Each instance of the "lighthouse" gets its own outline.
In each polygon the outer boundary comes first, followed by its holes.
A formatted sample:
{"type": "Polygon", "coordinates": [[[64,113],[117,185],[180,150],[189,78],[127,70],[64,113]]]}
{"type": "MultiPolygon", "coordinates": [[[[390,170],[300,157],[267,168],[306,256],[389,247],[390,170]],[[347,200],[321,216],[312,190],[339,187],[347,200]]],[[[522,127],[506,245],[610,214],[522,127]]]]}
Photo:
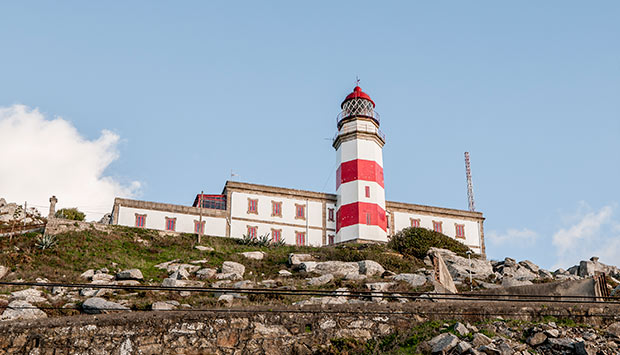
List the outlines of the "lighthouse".
{"type": "Polygon", "coordinates": [[[382,149],[385,143],[385,136],[380,130],[380,116],[375,110],[375,102],[357,85],[353,91],[344,100],[341,105],[342,112],[337,116],[337,126],[338,132],[332,144],[336,151],[338,167],[336,181],[337,200],[336,209],[336,243],[352,241],[387,242],[387,224],[383,168],[382,149]]]}

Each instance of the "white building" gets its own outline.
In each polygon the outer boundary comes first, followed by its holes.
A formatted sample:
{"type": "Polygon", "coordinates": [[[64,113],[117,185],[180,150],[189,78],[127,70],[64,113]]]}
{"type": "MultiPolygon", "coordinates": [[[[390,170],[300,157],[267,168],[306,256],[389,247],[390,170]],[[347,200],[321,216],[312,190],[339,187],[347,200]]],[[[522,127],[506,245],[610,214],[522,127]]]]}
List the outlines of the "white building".
{"type": "Polygon", "coordinates": [[[362,242],[387,242],[392,235],[406,227],[416,226],[435,230],[462,242],[478,253],[485,255],[483,224],[483,213],[452,209],[386,201],[384,189],[382,148],[385,143],[385,137],[379,128],[380,123],[379,116],[374,110],[375,105],[371,98],[357,86],[341,105],[342,111],[337,120],[338,132],[333,142],[338,157],[337,188],[336,194],[332,194],[228,181],[221,195],[197,195],[193,205],[185,206],[116,198],[112,215],[112,224],[187,233],[202,233],[206,235],[240,238],[244,235],[257,236],[268,234],[275,240],[282,240],[288,244],[320,246],[353,241],[362,242]]]}

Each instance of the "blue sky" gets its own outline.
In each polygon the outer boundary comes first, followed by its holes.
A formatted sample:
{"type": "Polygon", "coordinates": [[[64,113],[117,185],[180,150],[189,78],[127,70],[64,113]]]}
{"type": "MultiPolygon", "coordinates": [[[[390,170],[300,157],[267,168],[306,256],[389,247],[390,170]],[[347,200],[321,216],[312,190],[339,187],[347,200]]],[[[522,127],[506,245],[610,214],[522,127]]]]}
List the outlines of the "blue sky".
{"type": "MultiPolygon", "coordinates": [[[[90,163],[103,168],[94,178],[113,184],[112,195],[122,192],[147,200],[191,204],[197,192],[219,193],[233,169],[241,181],[330,192],[335,190],[335,153],[330,143],[340,102],[353,88],[356,76],[377,105],[387,139],[384,154],[386,196],[389,200],[467,209],[463,151],[471,152],[476,206],[487,218],[485,225],[489,258],[528,258],[546,267],[568,266],[599,253],[603,262],[620,264],[620,234],[620,21],[620,4],[612,1],[476,2],[190,2],[36,2],[6,2],[0,5],[0,108],[20,104],[39,113],[40,139],[29,133],[34,144],[53,135],[44,123],[60,118],[74,128],[80,144],[101,143],[90,155],[104,155],[90,163]]],[[[0,194],[20,201],[27,198],[42,207],[52,193],[70,195],[35,172],[42,192],[35,196],[18,196],[14,181],[0,184],[0,194]]],[[[113,200],[108,202],[87,203],[65,198],[95,213],[110,210],[113,200]]],[[[81,149],[59,141],[54,156],[81,149]]],[[[21,178],[20,172],[0,163],[0,172],[21,178]]],[[[74,182],[82,192],[98,186],[74,182]]]]}

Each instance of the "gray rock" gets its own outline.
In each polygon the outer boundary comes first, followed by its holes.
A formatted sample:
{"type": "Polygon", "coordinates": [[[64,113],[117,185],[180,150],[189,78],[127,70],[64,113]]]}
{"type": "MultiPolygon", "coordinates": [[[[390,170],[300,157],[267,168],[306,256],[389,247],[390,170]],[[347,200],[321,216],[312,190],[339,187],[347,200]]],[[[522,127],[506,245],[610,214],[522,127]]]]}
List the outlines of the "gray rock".
{"type": "Polygon", "coordinates": [[[93,275],[91,279],[93,281],[100,281],[109,282],[114,280],[114,275],[110,275],[106,273],[97,273],[93,275]]]}
{"type": "Polygon", "coordinates": [[[230,294],[224,294],[218,297],[218,303],[220,303],[226,306],[232,306],[232,305],[234,301],[234,296],[230,294]]]}
{"type": "Polygon", "coordinates": [[[357,280],[355,281],[365,280],[367,277],[367,275],[363,275],[356,273],[349,273],[344,276],[345,281],[346,280],[357,280]]]}
{"type": "Polygon", "coordinates": [[[309,254],[300,254],[290,253],[288,257],[288,264],[294,268],[298,267],[301,263],[308,261],[314,261],[314,258],[309,254]]]}
{"type": "Polygon", "coordinates": [[[200,279],[210,279],[214,278],[217,272],[217,270],[212,268],[205,268],[198,270],[196,273],[196,277],[200,279]]]}
{"type": "Polygon", "coordinates": [[[459,322],[457,322],[454,326],[453,330],[461,336],[465,336],[469,334],[470,333],[467,327],[463,324],[459,322]]]}
{"type": "Polygon", "coordinates": [[[412,286],[413,287],[418,287],[424,285],[427,281],[427,277],[423,275],[417,274],[405,273],[401,273],[403,274],[398,274],[393,277],[392,279],[396,281],[402,281],[406,282],[412,286]]]}
{"type": "Polygon", "coordinates": [[[457,345],[459,341],[458,337],[450,333],[443,333],[433,338],[428,342],[431,347],[431,352],[435,354],[446,354],[457,345]]]}
{"type": "Polygon", "coordinates": [[[478,347],[492,343],[492,340],[488,337],[481,333],[475,333],[472,341],[472,345],[475,347],[478,347]]]}
{"type": "Polygon", "coordinates": [[[279,276],[284,277],[288,277],[292,276],[292,273],[287,270],[281,270],[278,272],[279,276]]]}
{"type": "Polygon", "coordinates": [[[362,274],[368,276],[382,275],[385,271],[385,269],[378,263],[372,260],[366,260],[358,262],[359,272],[359,274],[362,274]]]}
{"type": "Polygon", "coordinates": [[[172,310],[176,309],[179,305],[179,302],[175,301],[161,301],[157,302],[154,302],[151,307],[152,311],[165,310],[172,310]]]}
{"type": "Polygon", "coordinates": [[[493,268],[489,260],[471,258],[471,266],[468,258],[461,257],[449,250],[437,248],[432,248],[429,250],[436,250],[442,257],[451,275],[454,280],[464,280],[469,278],[469,272],[471,269],[472,277],[474,278],[483,280],[494,273],[493,268]]]}
{"type": "Polygon", "coordinates": [[[435,278],[434,282],[435,290],[441,293],[449,292],[450,293],[458,293],[457,289],[450,272],[445,263],[441,254],[438,250],[431,248],[428,253],[428,255],[431,259],[435,272],[435,278]]]}
{"type": "Polygon", "coordinates": [[[11,297],[16,300],[25,301],[29,303],[35,303],[46,302],[47,300],[43,295],[41,291],[33,288],[29,288],[31,289],[27,289],[19,291],[11,292],[11,297]]]}
{"type": "Polygon", "coordinates": [[[176,271],[172,272],[169,276],[169,278],[180,280],[184,279],[188,279],[190,275],[186,269],[177,269],[176,271]]]}
{"type": "Polygon", "coordinates": [[[521,266],[525,268],[531,272],[535,274],[538,274],[540,267],[528,260],[524,260],[517,263],[521,266]]]}
{"type": "Polygon", "coordinates": [[[196,271],[200,269],[200,266],[190,264],[186,264],[182,263],[181,264],[177,263],[173,263],[168,265],[166,269],[168,273],[174,273],[172,272],[182,271],[182,270],[188,273],[188,274],[196,271]]]}
{"type": "Polygon", "coordinates": [[[306,261],[297,265],[296,269],[301,272],[305,272],[307,273],[312,272],[315,270],[316,266],[318,263],[314,261],[306,261]]]}
{"type": "Polygon", "coordinates": [[[167,270],[169,265],[170,265],[180,260],[178,259],[174,259],[176,260],[173,260],[166,262],[155,265],[154,267],[163,270],[167,270]]]}
{"type": "Polygon", "coordinates": [[[257,260],[261,260],[264,258],[265,254],[264,252],[260,251],[250,251],[252,252],[247,252],[239,253],[243,256],[248,259],[257,260]]]}
{"type": "Polygon", "coordinates": [[[472,345],[465,341],[460,341],[454,349],[454,351],[458,354],[462,354],[467,353],[471,348],[472,350],[472,345]]]}
{"type": "Polygon", "coordinates": [[[161,286],[164,287],[181,287],[183,286],[183,282],[182,281],[175,278],[167,278],[163,280],[161,286]]]}
{"type": "Polygon", "coordinates": [[[244,277],[236,273],[217,273],[215,276],[216,279],[221,280],[233,280],[231,281],[240,280],[244,277]]]}
{"type": "Polygon", "coordinates": [[[500,350],[496,348],[493,344],[489,344],[487,345],[483,345],[478,348],[478,350],[488,355],[502,355],[500,350]]]}
{"type": "Polygon", "coordinates": [[[551,338],[557,338],[560,334],[560,332],[556,329],[549,329],[545,331],[545,335],[546,335],[551,338]]]}
{"type": "Polygon", "coordinates": [[[241,277],[244,275],[245,271],[245,266],[239,263],[234,262],[230,261],[225,261],[222,265],[221,269],[221,273],[224,274],[233,273],[238,275],[241,277]]]}
{"type": "Polygon", "coordinates": [[[374,291],[383,292],[388,291],[389,288],[396,284],[393,282],[378,282],[374,283],[367,283],[366,286],[370,291],[374,291]]]}
{"type": "Polygon", "coordinates": [[[11,302],[10,302],[0,317],[0,321],[21,320],[27,320],[43,318],[47,317],[46,313],[34,306],[30,303],[26,301],[22,300],[16,300],[11,302]]]}
{"type": "Polygon", "coordinates": [[[8,273],[9,269],[7,267],[0,265],[0,279],[1,279],[8,273]]]}
{"type": "Polygon", "coordinates": [[[620,338],[620,322],[616,322],[611,324],[606,328],[606,332],[607,334],[617,338],[620,338]]]}
{"type": "Polygon", "coordinates": [[[307,284],[313,286],[317,286],[324,285],[332,281],[334,278],[332,274],[325,274],[318,277],[312,278],[307,279],[307,284]]]}
{"type": "Polygon", "coordinates": [[[552,273],[551,273],[547,270],[543,269],[539,269],[538,274],[540,278],[547,279],[552,279],[553,277],[552,273]]]}
{"type": "Polygon", "coordinates": [[[547,336],[542,332],[537,332],[531,336],[527,339],[527,343],[531,346],[534,347],[544,343],[547,339],[547,336]]]}
{"type": "Polygon", "coordinates": [[[83,273],[80,276],[80,278],[88,280],[91,280],[95,273],[94,269],[90,269],[88,270],[87,270],[83,273]]]}
{"type": "Polygon", "coordinates": [[[122,310],[129,310],[129,308],[117,303],[108,301],[102,298],[98,297],[93,297],[88,299],[82,304],[82,308],[85,313],[93,314],[97,314],[102,313],[109,311],[122,310]]]}
{"type": "Polygon", "coordinates": [[[214,251],[214,248],[205,246],[198,245],[194,247],[195,249],[206,252],[214,251]]]}
{"type": "Polygon", "coordinates": [[[142,272],[138,269],[131,269],[127,270],[124,270],[116,274],[116,279],[121,280],[143,280],[144,278],[142,272]]]}
{"type": "Polygon", "coordinates": [[[572,339],[566,338],[548,338],[547,342],[555,349],[572,349],[574,341],[572,339]]]}
{"type": "Polygon", "coordinates": [[[359,267],[358,263],[354,262],[330,261],[324,262],[318,262],[314,268],[313,272],[321,275],[327,274],[331,274],[336,277],[343,277],[349,273],[359,273],[359,267]]]}
{"type": "Polygon", "coordinates": [[[566,270],[562,268],[559,268],[553,272],[553,276],[564,275],[569,275],[570,273],[566,270]]]}

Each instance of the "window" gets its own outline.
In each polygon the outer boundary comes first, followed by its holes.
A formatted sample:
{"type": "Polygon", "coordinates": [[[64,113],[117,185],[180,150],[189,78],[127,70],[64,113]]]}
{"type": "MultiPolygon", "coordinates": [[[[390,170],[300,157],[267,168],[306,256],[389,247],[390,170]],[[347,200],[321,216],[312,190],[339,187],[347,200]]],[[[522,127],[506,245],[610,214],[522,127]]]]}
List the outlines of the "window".
{"type": "Polygon", "coordinates": [[[271,230],[272,240],[274,242],[279,242],[283,239],[281,239],[281,234],[282,230],[280,229],[273,229],[271,230]]]}
{"type": "Polygon", "coordinates": [[[137,214],[135,215],[136,219],[135,222],[135,226],[140,228],[144,228],[145,226],[146,215],[144,214],[137,214]]]}
{"type": "Polygon", "coordinates": [[[328,220],[330,221],[334,221],[334,208],[328,208],[328,220]]]}
{"type": "Polygon", "coordinates": [[[272,216],[282,217],[282,202],[278,202],[272,201],[272,216]]]}
{"type": "Polygon", "coordinates": [[[328,238],[328,243],[329,245],[333,245],[334,243],[334,235],[329,235],[328,238]]]}
{"type": "Polygon", "coordinates": [[[258,199],[249,199],[248,197],[248,209],[247,213],[250,214],[250,213],[254,214],[258,214],[257,207],[258,203],[258,199]]]}
{"type": "Polygon", "coordinates": [[[305,205],[295,204],[296,208],[295,219],[305,219],[305,205]]]}
{"type": "Polygon", "coordinates": [[[170,218],[166,217],[165,220],[165,229],[169,231],[175,231],[176,223],[176,218],[170,218]]]}
{"type": "Polygon", "coordinates": [[[305,245],[306,241],[305,240],[305,236],[306,238],[305,232],[295,232],[296,241],[296,245],[301,246],[305,245]]]}
{"type": "Polygon", "coordinates": [[[456,234],[456,238],[460,238],[465,239],[465,225],[463,224],[455,224],[456,234]]]}
{"type": "Polygon", "coordinates": [[[194,220],[194,233],[200,234],[204,234],[206,221],[202,221],[202,222],[194,220]]]}
{"type": "Polygon", "coordinates": [[[257,231],[258,227],[254,226],[248,226],[247,229],[247,236],[253,239],[257,238],[257,231]]]}
{"type": "Polygon", "coordinates": [[[366,216],[366,223],[367,225],[371,225],[371,213],[368,213],[367,211],[366,216]]]}
{"type": "Polygon", "coordinates": [[[442,222],[433,221],[433,230],[440,233],[444,233],[442,231],[442,222]]]}
{"type": "Polygon", "coordinates": [[[365,194],[366,198],[370,198],[370,186],[365,186],[365,194]]]}
{"type": "Polygon", "coordinates": [[[418,219],[410,218],[411,226],[412,227],[420,227],[420,219],[418,219]]]}

